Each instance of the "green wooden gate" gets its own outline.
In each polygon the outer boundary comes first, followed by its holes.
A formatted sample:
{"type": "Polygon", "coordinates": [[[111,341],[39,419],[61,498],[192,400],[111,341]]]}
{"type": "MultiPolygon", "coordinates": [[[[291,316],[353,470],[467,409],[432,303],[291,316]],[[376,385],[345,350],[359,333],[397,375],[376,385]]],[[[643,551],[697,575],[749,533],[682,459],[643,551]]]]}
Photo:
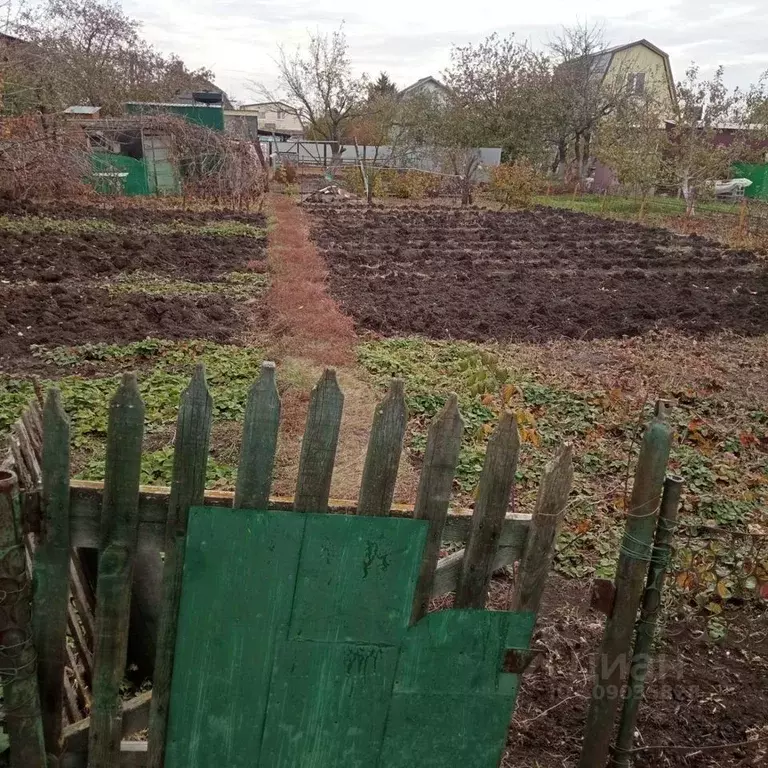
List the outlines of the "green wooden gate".
{"type": "Polygon", "coordinates": [[[455,610],[429,614],[410,628],[409,622],[428,526],[423,520],[287,512],[229,511],[195,508],[190,516],[171,699],[166,768],[205,768],[216,765],[280,768],[299,766],[330,766],[400,768],[415,766],[495,768],[501,758],[520,675],[501,671],[507,651],[527,652],[533,625],[533,613],[455,610]]]}

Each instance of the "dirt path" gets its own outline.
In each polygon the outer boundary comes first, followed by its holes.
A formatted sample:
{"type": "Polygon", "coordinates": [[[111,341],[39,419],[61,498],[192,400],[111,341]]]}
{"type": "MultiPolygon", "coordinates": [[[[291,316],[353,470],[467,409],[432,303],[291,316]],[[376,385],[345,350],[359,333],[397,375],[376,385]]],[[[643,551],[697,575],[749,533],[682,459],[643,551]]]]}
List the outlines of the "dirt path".
{"type": "MultiPolygon", "coordinates": [[[[282,195],[272,195],[268,201],[272,215],[267,256],[272,279],[271,288],[267,298],[268,318],[271,334],[270,351],[277,360],[283,411],[273,490],[277,495],[292,495],[295,489],[301,440],[305,424],[310,392],[325,366],[336,367],[340,387],[345,395],[344,411],[331,493],[335,499],[357,499],[375,404],[382,395],[356,365],[356,339],[351,318],[343,314],[327,292],[327,269],[323,259],[310,241],[307,216],[292,198],[282,195]]],[[[408,502],[415,498],[417,475],[405,458],[401,463],[395,501],[408,502]]]]}

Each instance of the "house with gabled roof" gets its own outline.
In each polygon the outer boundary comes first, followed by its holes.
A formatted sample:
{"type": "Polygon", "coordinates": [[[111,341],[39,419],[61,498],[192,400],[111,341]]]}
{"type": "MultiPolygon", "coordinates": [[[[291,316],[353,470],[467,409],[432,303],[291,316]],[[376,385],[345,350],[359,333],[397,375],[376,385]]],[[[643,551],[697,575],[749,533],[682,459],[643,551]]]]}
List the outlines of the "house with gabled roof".
{"type": "Polygon", "coordinates": [[[612,47],[598,52],[592,55],[592,72],[604,82],[615,84],[624,83],[630,93],[640,96],[651,96],[671,118],[674,114],[675,97],[675,84],[668,54],[644,38],[636,41],[612,47]]]}

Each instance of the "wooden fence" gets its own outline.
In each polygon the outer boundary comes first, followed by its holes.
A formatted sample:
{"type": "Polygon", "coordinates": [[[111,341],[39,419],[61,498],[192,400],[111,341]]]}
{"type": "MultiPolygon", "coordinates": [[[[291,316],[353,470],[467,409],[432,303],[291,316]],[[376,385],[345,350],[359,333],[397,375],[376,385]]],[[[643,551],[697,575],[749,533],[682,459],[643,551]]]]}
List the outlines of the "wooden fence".
{"type": "MultiPolygon", "coordinates": [[[[332,370],[327,370],[312,391],[301,453],[295,496],[291,499],[269,497],[281,414],[274,364],[266,362],[248,397],[235,493],[206,491],[205,482],[213,404],[200,366],[182,396],[177,422],[171,488],[141,487],[139,483],[145,413],[135,375],[125,375],[110,405],[104,483],[78,482],[69,478],[70,427],[56,388],[31,406],[11,432],[11,450],[0,481],[0,547],[17,556],[0,560],[1,576],[14,584],[4,594],[18,605],[29,599],[30,575],[35,581],[32,611],[6,611],[0,656],[13,768],[43,768],[48,754],[62,757],[61,765],[103,768],[120,765],[163,765],[188,512],[193,505],[378,515],[408,515],[428,522],[428,534],[412,609],[413,623],[426,614],[431,598],[454,591],[456,608],[483,608],[492,572],[504,564],[520,562],[513,603],[516,609],[537,611],[552,560],[556,534],[573,480],[571,447],[564,445],[544,471],[533,515],[507,513],[520,449],[515,417],[505,413],[489,442],[475,506],[471,513],[448,510],[464,427],[454,395],[430,426],[416,502],[412,508],[392,504],[407,419],[403,384],[394,380],[387,395],[376,408],[357,503],[329,500],[344,399],[332,370]],[[145,551],[164,552],[162,595],[153,689],[123,703],[119,695],[126,663],[130,604],[135,562],[145,551]],[[76,553],[79,548],[99,548],[95,599],[76,553]],[[149,727],[148,742],[123,741],[126,736],[149,727]],[[27,543],[28,567],[18,567],[18,551],[27,543]],[[440,559],[445,544],[457,550],[440,559]]],[[[522,671],[525,659],[509,658],[510,671],[522,671]]]]}

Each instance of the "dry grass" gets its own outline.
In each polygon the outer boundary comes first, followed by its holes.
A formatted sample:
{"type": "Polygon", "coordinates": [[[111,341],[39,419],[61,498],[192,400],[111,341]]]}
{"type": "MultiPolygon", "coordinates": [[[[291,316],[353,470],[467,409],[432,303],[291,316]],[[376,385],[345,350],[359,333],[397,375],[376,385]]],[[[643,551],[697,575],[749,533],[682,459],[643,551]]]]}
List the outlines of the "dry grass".
{"type": "MultiPolygon", "coordinates": [[[[327,291],[327,272],[324,262],[309,239],[309,226],[305,215],[292,199],[282,195],[271,195],[269,203],[274,220],[269,239],[268,259],[272,280],[268,301],[270,336],[268,344],[279,363],[279,378],[282,401],[281,431],[276,462],[273,492],[279,495],[292,495],[295,489],[301,442],[305,426],[310,393],[325,366],[337,366],[338,381],[345,397],[342,422],[331,490],[333,498],[357,499],[375,405],[380,396],[368,378],[356,365],[356,337],[351,319],[342,313],[327,291]]],[[[414,498],[417,481],[416,474],[405,459],[401,464],[395,500],[409,501],[414,498]]]]}
{"type": "MultiPolygon", "coordinates": [[[[380,395],[355,369],[345,367],[337,371],[339,384],[345,396],[340,436],[331,489],[331,496],[338,499],[353,500],[357,499],[376,402],[380,395]]],[[[302,435],[304,431],[311,389],[322,373],[322,367],[298,358],[284,358],[280,365],[280,384],[282,403],[281,429],[276,461],[273,491],[276,495],[292,495],[295,491],[302,435]]],[[[394,501],[410,502],[415,498],[417,474],[404,457],[401,463],[394,501]]]]}
{"type": "Polygon", "coordinates": [[[356,338],[351,318],[345,316],[327,292],[327,270],[322,259],[310,241],[306,217],[293,200],[284,195],[272,195],[270,203],[276,222],[270,234],[268,259],[273,279],[268,301],[270,327],[280,341],[281,350],[285,355],[309,359],[317,364],[340,366],[354,363],[356,338]]]}
{"type": "Polygon", "coordinates": [[[764,408],[768,402],[768,336],[742,337],[728,332],[699,339],[668,331],[664,331],[626,339],[608,339],[587,341],[561,340],[538,345],[526,344],[508,344],[500,347],[504,358],[515,366],[533,370],[574,390],[598,388],[617,389],[636,395],[644,393],[666,393],[684,399],[688,393],[694,392],[700,397],[717,395],[717,399],[741,408],[764,408]]]}

